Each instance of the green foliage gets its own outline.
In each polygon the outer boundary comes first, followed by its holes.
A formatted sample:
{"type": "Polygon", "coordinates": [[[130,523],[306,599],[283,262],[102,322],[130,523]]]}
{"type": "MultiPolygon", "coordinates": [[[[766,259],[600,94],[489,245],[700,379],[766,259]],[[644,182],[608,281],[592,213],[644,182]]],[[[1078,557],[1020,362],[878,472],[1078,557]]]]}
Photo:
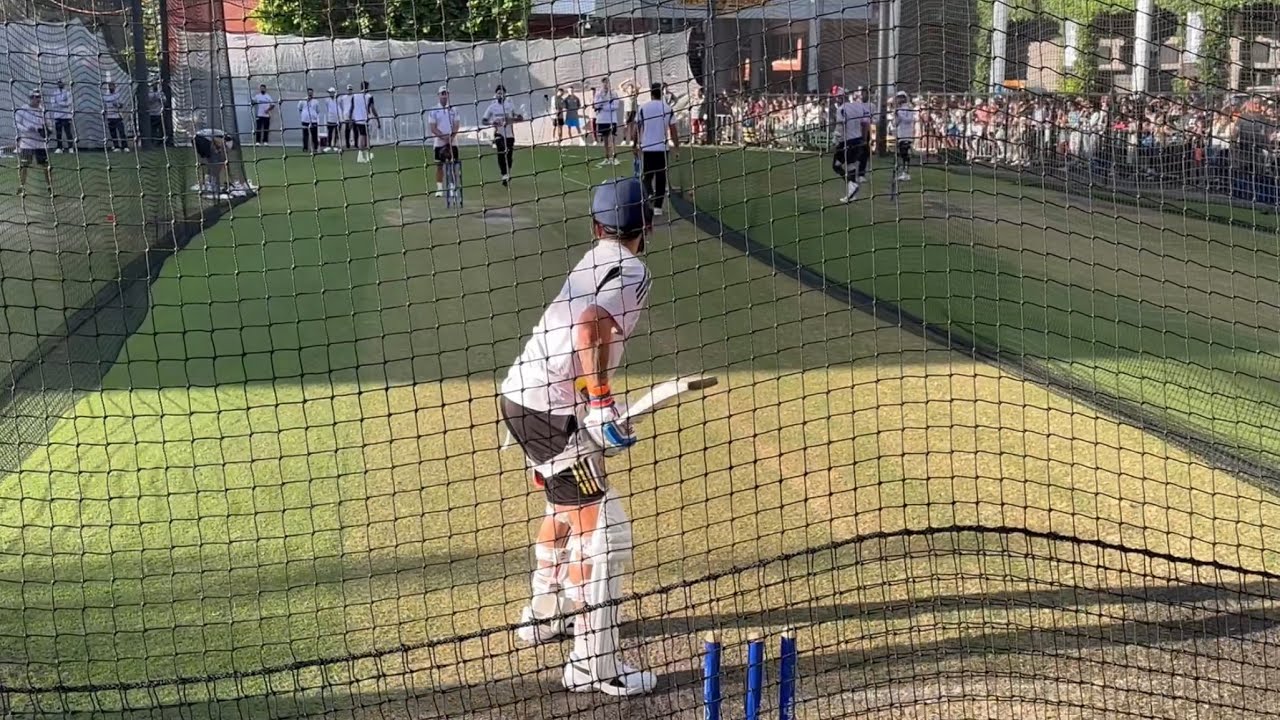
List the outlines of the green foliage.
{"type": "Polygon", "coordinates": [[[354,0],[338,5],[328,0],[262,0],[254,14],[261,31],[268,34],[288,34],[308,36],[386,38],[404,40],[506,39],[523,35],[530,4],[528,0],[366,0],[354,0]]]}
{"type": "Polygon", "coordinates": [[[1197,82],[1207,90],[1217,90],[1226,89],[1228,82],[1228,69],[1230,62],[1230,28],[1226,26],[1230,21],[1228,13],[1217,8],[1206,7],[1202,10],[1205,32],[1199,56],[1196,60],[1197,82]]]}

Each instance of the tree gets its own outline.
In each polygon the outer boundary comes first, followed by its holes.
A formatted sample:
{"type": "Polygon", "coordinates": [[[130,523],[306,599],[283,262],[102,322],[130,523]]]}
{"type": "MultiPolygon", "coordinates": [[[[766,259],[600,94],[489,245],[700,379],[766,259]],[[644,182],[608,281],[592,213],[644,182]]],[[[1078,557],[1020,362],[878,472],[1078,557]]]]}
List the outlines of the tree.
{"type": "Polygon", "coordinates": [[[521,36],[524,32],[530,0],[363,0],[351,0],[345,3],[326,0],[262,0],[255,14],[259,29],[264,33],[312,36],[387,38],[401,40],[448,40],[503,39],[521,36]]]}

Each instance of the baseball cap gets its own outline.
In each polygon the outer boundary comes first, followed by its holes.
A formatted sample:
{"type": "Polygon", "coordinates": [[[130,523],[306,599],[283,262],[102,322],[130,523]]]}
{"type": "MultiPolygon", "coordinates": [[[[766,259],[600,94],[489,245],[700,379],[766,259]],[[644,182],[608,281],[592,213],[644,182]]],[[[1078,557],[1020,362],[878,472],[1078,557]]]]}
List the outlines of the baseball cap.
{"type": "Polygon", "coordinates": [[[592,204],[592,217],[598,223],[613,232],[621,234],[633,234],[643,230],[652,224],[653,211],[645,201],[643,187],[640,181],[633,177],[611,180],[597,186],[593,193],[592,204]]]}
{"type": "Polygon", "coordinates": [[[347,84],[346,86],[346,90],[352,90],[353,88],[352,84],[347,84]]]}
{"type": "Polygon", "coordinates": [[[41,97],[41,91],[37,89],[33,89],[29,94],[29,98],[34,98],[41,97]]]}
{"type": "Polygon", "coordinates": [[[329,87],[327,91],[329,93],[336,93],[336,88],[334,87],[329,87]]]}
{"type": "Polygon", "coordinates": [[[500,84],[495,87],[495,92],[501,92],[506,93],[506,87],[500,84]]]}
{"type": "Polygon", "coordinates": [[[449,93],[449,90],[447,86],[442,85],[438,89],[438,94],[444,94],[449,93]]]}

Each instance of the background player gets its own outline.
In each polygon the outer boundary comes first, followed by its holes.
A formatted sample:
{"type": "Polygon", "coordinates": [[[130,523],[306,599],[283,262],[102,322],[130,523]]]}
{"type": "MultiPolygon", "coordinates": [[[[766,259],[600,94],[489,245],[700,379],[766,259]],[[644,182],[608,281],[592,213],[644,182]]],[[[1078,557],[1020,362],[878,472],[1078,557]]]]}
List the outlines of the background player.
{"type": "Polygon", "coordinates": [[[438,91],[438,105],[428,111],[428,132],[433,140],[433,153],[437,164],[436,173],[436,190],[433,197],[444,197],[444,164],[458,159],[456,141],[459,128],[459,116],[449,103],[450,94],[447,86],[441,86],[438,91]]]}
{"type": "Polygon", "coordinates": [[[524,116],[516,111],[513,103],[507,98],[504,85],[498,85],[495,90],[495,98],[482,115],[482,123],[494,129],[494,144],[497,151],[497,160],[503,186],[508,186],[514,158],[515,138],[512,123],[524,120],[524,116]]]}
{"type": "Polygon", "coordinates": [[[595,116],[595,126],[596,134],[603,145],[605,158],[599,163],[600,167],[619,164],[616,154],[617,131],[622,109],[621,98],[611,89],[609,77],[601,77],[601,86],[594,95],[593,104],[595,116]]]}
{"type": "Polygon", "coordinates": [[[15,128],[17,132],[17,147],[20,159],[19,166],[20,193],[25,194],[28,172],[31,165],[35,164],[43,169],[51,195],[53,191],[52,177],[47,154],[47,124],[40,91],[34,89],[29,95],[29,100],[26,106],[18,108],[15,112],[15,128]]]}
{"type": "Polygon", "coordinates": [[[897,180],[902,181],[910,181],[909,169],[914,140],[916,136],[917,120],[917,111],[912,104],[906,92],[900,91],[895,95],[894,132],[896,144],[898,163],[898,169],[897,180]]]}
{"type": "Polygon", "coordinates": [[[861,101],[859,92],[850,95],[837,111],[837,122],[842,134],[842,142],[836,149],[833,161],[833,169],[837,175],[846,180],[847,192],[841,199],[842,203],[851,202],[856,196],[861,184],[866,181],[865,174],[870,153],[869,143],[872,115],[869,105],[861,101]]]}
{"type": "Polygon", "coordinates": [[[369,123],[380,120],[372,96],[369,90],[369,83],[365,80],[361,85],[360,91],[353,96],[352,101],[351,118],[357,150],[357,162],[365,163],[372,162],[373,156],[369,149],[369,123]]]}
{"type": "Polygon", "coordinates": [[[524,451],[536,484],[546,492],[546,513],[538,534],[532,599],[521,620],[540,623],[523,626],[520,637],[527,642],[548,641],[566,628],[561,614],[584,604],[598,607],[573,619],[574,645],[563,673],[564,686],[573,691],[598,691],[615,696],[648,693],[656,684],[656,675],[624,665],[619,648],[617,600],[622,597],[622,571],[633,550],[630,525],[620,501],[606,481],[604,458],[629,448],[636,440],[609,388],[611,379],[620,364],[625,344],[646,307],[652,277],[640,257],[652,217],[639,182],[629,177],[597,186],[592,201],[593,233],[597,241],[571,271],[560,293],[548,306],[502,386],[501,411],[507,430],[524,451]]]}
{"type": "Polygon", "coordinates": [[[635,126],[633,131],[635,139],[634,151],[640,160],[643,185],[655,215],[662,216],[667,184],[668,148],[678,153],[679,141],[674,111],[662,98],[663,88],[661,83],[653,83],[650,89],[651,99],[641,105],[637,112],[635,126]]]}

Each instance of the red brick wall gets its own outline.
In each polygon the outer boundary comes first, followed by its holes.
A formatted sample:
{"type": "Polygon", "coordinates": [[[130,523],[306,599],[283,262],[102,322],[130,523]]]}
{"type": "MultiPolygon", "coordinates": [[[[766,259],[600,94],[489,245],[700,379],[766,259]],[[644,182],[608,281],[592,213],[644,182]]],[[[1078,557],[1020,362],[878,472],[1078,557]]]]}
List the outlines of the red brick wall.
{"type": "Polygon", "coordinates": [[[257,6],[258,0],[217,0],[222,2],[227,32],[234,33],[247,33],[256,32],[256,26],[250,16],[257,6]]]}

